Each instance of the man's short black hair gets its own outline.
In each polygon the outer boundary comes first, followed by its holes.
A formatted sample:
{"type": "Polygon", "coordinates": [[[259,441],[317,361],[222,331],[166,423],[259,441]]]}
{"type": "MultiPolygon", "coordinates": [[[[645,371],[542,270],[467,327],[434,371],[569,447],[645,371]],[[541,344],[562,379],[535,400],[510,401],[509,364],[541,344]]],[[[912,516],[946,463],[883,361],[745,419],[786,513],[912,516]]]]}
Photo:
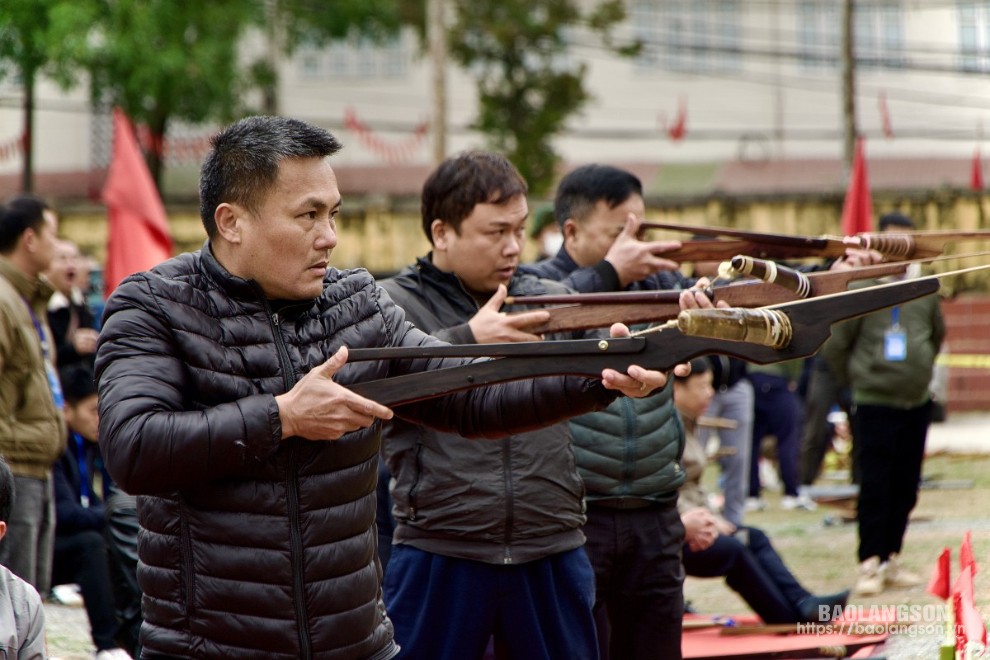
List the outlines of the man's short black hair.
{"type": "Polygon", "coordinates": [[[214,215],[217,207],[223,203],[237,203],[254,212],[277,181],[281,161],[294,158],[323,158],[334,154],[342,147],[336,138],[326,130],[296,119],[273,116],[253,116],[238,121],[219,132],[211,139],[212,149],[207,155],[201,168],[200,189],[200,211],[203,224],[209,237],[213,238],[217,231],[214,215]]]}
{"type": "Polygon", "coordinates": [[[881,216],[879,220],[879,227],[880,231],[885,231],[890,227],[908,230],[913,230],[916,224],[907,216],[898,212],[891,212],[881,216]]]}
{"type": "Polygon", "coordinates": [[[12,254],[21,236],[30,228],[39,233],[44,221],[44,212],[52,208],[43,198],[31,194],[22,194],[9,198],[0,208],[0,254],[12,254]]]}
{"type": "Polygon", "coordinates": [[[590,164],[578,168],[567,174],[559,183],[554,202],[554,215],[561,228],[568,217],[581,222],[592,212],[598,201],[605,201],[609,208],[614,208],[625,202],[634,194],[643,197],[643,188],[640,179],[630,172],[610,165],[590,164]]]}
{"type": "Polygon", "coordinates": [[[83,363],[67,365],[59,369],[59,377],[65,401],[70,405],[74,405],[98,392],[95,377],[93,370],[83,363]]]}
{"type": "Polygon", "coordinates": [[[15,491],[14,477],[10,468],[3,456],[0,454],[0,522],[7,522],[10,516],[12,509],[15,491]]]}
{"type": "Polygon", "coordinates": [[[487,151],[473,150],[458,154],[443,161],[428,177],[423,186],[421,201],[422,227],[427,238],[433,243],[431,225],[438,219],[448,223],[458,235],[462,221],[470,215],[477,204],[504,204],[513,198],[528,193],[528,186],[516,167],[503,155],[487,151]]]}

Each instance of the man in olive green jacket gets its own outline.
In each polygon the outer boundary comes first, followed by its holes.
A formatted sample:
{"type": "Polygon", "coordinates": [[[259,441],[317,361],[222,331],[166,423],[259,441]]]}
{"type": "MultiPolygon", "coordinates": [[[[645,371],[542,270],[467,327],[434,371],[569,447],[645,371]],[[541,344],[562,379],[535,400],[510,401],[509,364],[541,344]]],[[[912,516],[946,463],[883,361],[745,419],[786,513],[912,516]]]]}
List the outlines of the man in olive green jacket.
{"type": "Polygon", "coordinates": [[[0,563],[45,595],[49,589],[54,525],[54,503],[51,478],[53,465],[65,448],[65,429],[61,409],[61,390],[55,370],[53,342],[46,320],[46,305],[54,289],[39,275],[49,267],[55,250],[57,221],[54,212],[38,197],[23,194],[0,205],[0,454],[6,458],[14,475],[16,494],[11,516],[7,522],[8,534],[0,543],[0,563]]]}
{"type": "Polygon", "coordinates": [[[854,441],[854,460],[858,460],[861,479],[858,499],[859,567],[855,593],[872,597],[889,588],[906,588],[921,585],[921,578],[900,564],[899,558],[911,511],[916,504],[932,407],[929,385],[935,360],[945,337],[945,327],[939,295],[934,294],[836,325],[822,353],[839,382],[851,388],[853,405],[851,422],[854,441]]]}

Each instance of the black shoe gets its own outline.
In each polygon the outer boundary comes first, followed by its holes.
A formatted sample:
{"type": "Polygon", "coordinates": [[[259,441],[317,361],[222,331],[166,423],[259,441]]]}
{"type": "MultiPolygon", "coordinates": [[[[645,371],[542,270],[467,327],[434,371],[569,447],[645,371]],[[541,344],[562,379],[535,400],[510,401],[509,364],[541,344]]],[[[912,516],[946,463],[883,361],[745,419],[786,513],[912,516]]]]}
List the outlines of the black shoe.
{"type": "Polygon", "coordinates": [[[802,600],[798,605],[799,612],[804,622],[824,622],[832,620],[837,613],[836,609],[842,610],[846,605],[850,594],[849,589],[832,594],[818,596],[814,595],[808,597],[802,600]],[[826,606],[827,610],[823,613],[820,606],[826,606]]]}

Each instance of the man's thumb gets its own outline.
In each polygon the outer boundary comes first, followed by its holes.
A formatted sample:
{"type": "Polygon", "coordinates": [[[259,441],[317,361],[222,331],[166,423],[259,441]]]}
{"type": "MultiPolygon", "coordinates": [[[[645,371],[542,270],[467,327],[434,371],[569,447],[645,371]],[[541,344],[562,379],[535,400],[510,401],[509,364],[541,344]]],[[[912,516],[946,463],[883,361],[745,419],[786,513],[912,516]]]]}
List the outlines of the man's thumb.
{"type": "Polygon", "coordinates": [[[330,378],[341,368],[346,364],[348,356],[347,346],[343,346],[321,365],[317,368],[319,375],[330,378]]]}
{"type": "Polygon", "coordinates": [[[638,237],[642,220],[633,213],[629,213],[626,218],[625,226],[623,232],[632,237],[638,237]]]}
{"type": "Polygon", "coordinates": [[[496,291],[489,300],[485,303],[485,307],[497,312],[502,306],[507,296],[507,287],[503,284],[499,284],[496,291]]]}

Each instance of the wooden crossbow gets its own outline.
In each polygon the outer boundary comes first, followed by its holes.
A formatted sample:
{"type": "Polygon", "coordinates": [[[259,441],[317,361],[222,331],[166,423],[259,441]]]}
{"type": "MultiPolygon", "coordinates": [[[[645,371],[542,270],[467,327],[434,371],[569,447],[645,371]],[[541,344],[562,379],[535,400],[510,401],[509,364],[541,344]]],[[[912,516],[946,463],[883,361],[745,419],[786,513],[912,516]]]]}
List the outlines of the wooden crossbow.
{"type": "MultiPolygon", "coordinates": [[[[845,291],[853,281],[904,274],[910,264],[930,263],[940,260],[990,255],[990,253],[975,253],[891,262],[833,271],[803,272],[769,261],[738,255],[729,260],[728,277],[747,275],[753,278],[710,287],[704,290],[713,303],[723,301],[731,307],[756,307],[787,302],[845,291]]],[[[615,322],[630,324],[654,322],[676,317],[680,310],[679,302],[680,290],[652,290],[646,291],[552,295],[517,296],[507,298],[505,304],[544,306],[551,316],[546,322],[524,328],[530,332],[538,334],[606,327],[615,322]]],[[[509,312],[510,316],[526,312],[509,312]]]]}
{"type": "Polygon", "coordinates": [[[684,310],[675,320],[648,332],[621,338],[362,349],[349,350],[349,361],[446,357],[468,357],[489,358],[454,367],[404,375],[349,385],[357,393],[391,407],[492,384],[552,375],[599,376],[605,367],[625,372],[631,364],[665,372],[693,358],[708,354],[724,354],[763,365],[813,355],[830,335],[832,324],[938,292],[941,277],[990,267],[987,265],[753,309],[736,308],[684,310]]]}
{"type": "Polygon", "coordinates": [[[787,259],[817,257],[826,258],[841,258],[849,248],[877,250],[889,260],[900,260],[935,256],[943,253],[947,243],[962,240],[990,240],[990,230],[958,231],[871,232],[848,236],[797,236],[749,231],[720,227],[708,227],[649,222],[640,224],[640,230],[657,229],[687,232],[698,236],[727,237],[716,240],[685,240],[679,249],[658,255],[676,261],[720,261],[742,254],[763,259],[787,259]]]}

